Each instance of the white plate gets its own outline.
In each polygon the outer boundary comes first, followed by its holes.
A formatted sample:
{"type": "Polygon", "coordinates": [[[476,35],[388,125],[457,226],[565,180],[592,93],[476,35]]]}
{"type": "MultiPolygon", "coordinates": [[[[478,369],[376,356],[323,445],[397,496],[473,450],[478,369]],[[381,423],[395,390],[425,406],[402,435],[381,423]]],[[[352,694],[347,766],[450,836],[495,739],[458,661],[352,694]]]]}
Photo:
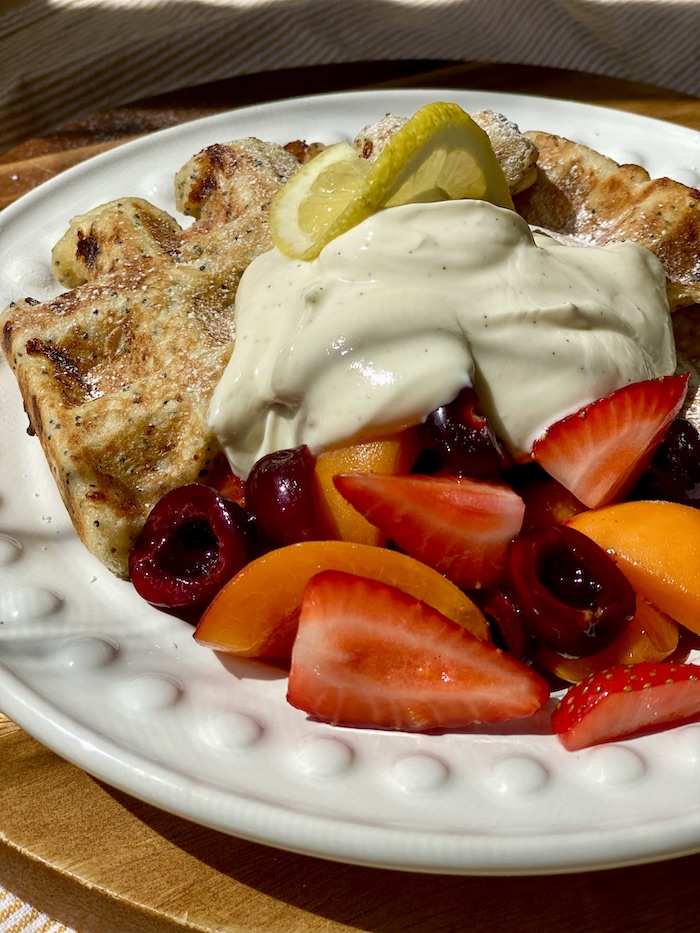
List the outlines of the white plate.
{"type": "MultiPolygon", "coordinates": [[[[0,373],[0,708],[30,734],[92,775],[157,806],[215,829],[292,850],[369,865],[450,873],[543,873],[640,862],[700,850],[700,725],[573,754],[564,751],[550,732],[547,715],[512,728],[478,729],[435,737],[339,729],[311,722],[286,704],[284,676],[260,664],[225,661],[193,642],[191,627],[145,606],[128,584],[115,579],[84,551],[75,536],[36,441],[25,434],[26,421],[14,379],[3,360],[0,373]]],[[[49,274],[49,252],[72,216],[118,196],[141,195],[174,212],[173,175],[202,146],[251,134],[282,142],[297,138],[330,142],[348,136],[389,111],[408,115],[428,100],[453,99],[468,110],[492,107],[529,129],[545,129],[580,140],[616,158],[641,162],[654,174],[668,174],[690,184],[700,185],[700,134],[629,114],[559,101],[489,93],[427,90],[321,96],[249,108],[164,131],[99,157],[52,180],[0,215],[1,304],[29,295],[43,299],[58,291],[49,274]]]]}

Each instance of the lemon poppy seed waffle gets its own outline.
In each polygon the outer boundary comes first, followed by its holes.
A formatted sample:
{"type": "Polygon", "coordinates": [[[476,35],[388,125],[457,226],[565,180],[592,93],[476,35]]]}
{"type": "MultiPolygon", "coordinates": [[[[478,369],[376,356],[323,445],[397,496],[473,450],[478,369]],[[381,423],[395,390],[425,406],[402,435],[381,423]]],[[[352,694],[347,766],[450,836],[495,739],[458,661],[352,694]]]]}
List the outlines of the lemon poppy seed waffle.
{"type": "Polygon", "coordinates": [[[177,178],[178,207],[198,218],[188,230],[182,230],[175,220],[141,199],[122,199],[76,219],[53,251],[55,276],[72,290],[42,304],[29,299],[12,304],[2,315],[3,347],[17,378],[32,432],[37,435],[77,533],[87,548],[115,574],[126,577],[130,550],[148,512],[168,489],[205,476],[219,448],[205,420],[210,396],[230,354],[233,337],[232,299],[241,274],[254,256],[270,247],[266,213],[272,196],[299,166],[296,158],[281,147],[249,139],[231,145],[209,147],[184,166],[177,178]]]}
{"type": "Polygon", "coordinates": [[[646,247],[660,260],[667,274],[669,299],[672,309],[700,303],[700,261],[697,254],[700,241],[700,191],[668,178],[651,178],[646,170],[635,164],[622,165],[590,148],[559,136],[543,132],[526,132],[538,150],[536,182],[517,198],[516,209],[531,224],[591,245],[597,245],[628,240],[646,247]]]}

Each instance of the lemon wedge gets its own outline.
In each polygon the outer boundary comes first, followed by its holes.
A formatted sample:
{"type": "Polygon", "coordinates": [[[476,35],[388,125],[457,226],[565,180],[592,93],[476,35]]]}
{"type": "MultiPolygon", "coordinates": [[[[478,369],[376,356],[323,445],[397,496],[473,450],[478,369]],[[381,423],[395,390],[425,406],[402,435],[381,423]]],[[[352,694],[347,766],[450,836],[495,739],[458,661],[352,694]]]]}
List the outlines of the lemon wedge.
{"type": "Polygon", "coordinates": [[[270,209],[270,229],[274,244],[289,258],[309,260],[315,258],[327,243],[381,209],[404,204],[468,198],[487,200],[501,207],[513,208],[507,182],[486,134],[461,107],[453,103],[435,102],[423,107],[399,129],[372,163],[361,157],[349,143],[342,142],[329,147],[303,166],[275,195],[270,209]]]}

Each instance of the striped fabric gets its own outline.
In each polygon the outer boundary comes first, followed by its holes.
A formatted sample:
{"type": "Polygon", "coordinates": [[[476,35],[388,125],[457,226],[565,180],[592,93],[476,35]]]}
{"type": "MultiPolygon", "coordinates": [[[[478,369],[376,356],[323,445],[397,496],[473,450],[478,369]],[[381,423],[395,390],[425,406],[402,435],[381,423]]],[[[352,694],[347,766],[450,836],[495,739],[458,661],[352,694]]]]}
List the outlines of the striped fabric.
{"type": "Polygon", "coordinates": [[[472,0],[91,0],[0,0],[0,152],[64,121],[78,118],[96,110],[175,89],[234,76],[285,68],[356,61],[427,59],[503,62],[567,68],[646,82],[695,95],[700,94],[700,0],[472,0]]]}
{"type": "Polygon", "coordinates": [[[25,904],[0,885],[0,933],[73,933],[72,930],[51,919],[46,915],[25,904]]]}

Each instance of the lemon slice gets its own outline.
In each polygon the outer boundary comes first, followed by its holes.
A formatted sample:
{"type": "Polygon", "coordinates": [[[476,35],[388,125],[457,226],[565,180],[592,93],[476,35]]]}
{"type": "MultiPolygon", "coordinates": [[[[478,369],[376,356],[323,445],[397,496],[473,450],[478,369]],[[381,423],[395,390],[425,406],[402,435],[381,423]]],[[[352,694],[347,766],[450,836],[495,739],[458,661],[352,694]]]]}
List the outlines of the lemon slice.
{"type": "Polygon", "coordinates": [[[482,199],[507,208],[513,207],[507,182],[486,134],[457,104],[437,102],[423,107],[392,137],[372,164],[363,158],[348,143],[339,143],[328,148],[302,167],[273,198],[270,215],[270,229],[274,244],[289,258],[309,260],[316,257],[327,243],[380,209],[404,204],[468,198],[482,199]]]}

